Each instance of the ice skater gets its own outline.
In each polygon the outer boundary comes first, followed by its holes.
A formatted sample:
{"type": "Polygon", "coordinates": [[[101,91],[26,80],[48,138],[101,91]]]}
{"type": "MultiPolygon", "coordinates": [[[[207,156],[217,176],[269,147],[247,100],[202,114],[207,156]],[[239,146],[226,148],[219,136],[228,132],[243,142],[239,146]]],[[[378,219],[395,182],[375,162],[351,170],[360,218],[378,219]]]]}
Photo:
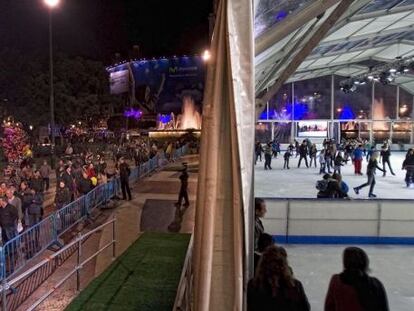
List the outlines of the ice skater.
{"type": "Polygon", "coordinates": [[[271,164],[272,158],[272,151],[271,142],[269,142],[265,147],[264,152],[265,158],[265,162],[264,169],[267,170],[267,169],[272,170],[271,164]]]}
{"type": "Polygon", "coordinates": [[[384,144],[381,149],[381,157],[380,162],[382,162],[384,171],[383,176],[384,178],[386,175],[386,164],[388,164],[388,167],[392,175],[395,176],[395,174],[392,169],[391,165],[390,160],[391,153],[390,148],[388,144],[384,144]]]}
{"type": "Polygon", "coordinates": [[[353,151],[353,155],[354,173],[356,175],[363,175],[361,171],[362,167],[363,153],[362,146],[360,145],[353,151]]]}
{"type": "Polygon", "coordinates": [[[402,165],[402,169],[405,170],[406,170],[406,176],[405,178],[406,186],[409,187],[413,184],[414,184],[414,149],[409,149],[409,151],[408,151],[405,159],[402,165]]]}
{"type": "Polygon", "coordinates": [[[326,174],[326,166],[325,153],[325,149],[322,149],[318,156],[318,158],[320,166],[319,174],[326,174]]]}
{"type": "Polygon", "coordinates": [[[262,154],[263,150],[262,146],[260,142],[256,142],[255,149],[255,164],[257,164],[257,161],[260,157],[260,163],[262,160],[262,154]]]}
{"type": "Polygon", "coordinates": [[[376,151],[371,157],[368,163],[367,168],[367,175],[368,179],[367,182],[359,186],[354,188],[355,193],[358,194],[361,189],[365,187],[370,186],[369,191],[369,197],[372,198],[378,197],[373,193],[376,182],[375,179],[375,175],[376,169],[378,169],[384,173],[385,173],[385,170],[384,170],[378,166],[378,160],[377,162],[378,157],[378,153],[376,151]]]}
{"type": "Polygon", "coordinates": [[[291,158],[292,154],[290,150],[289,149],[285,152],[284,157],[284,165],[283,169],[290,169],[289,164],[290,156],[291,158]]]}
{"type": "Polygon", "coordinates": [[[314,163],[315,169],[317,166],[316,160],[317,158],[317,154],[318,150],[317,149],[316,144],[312,144],[310,148],[309,154],[310,158],[310,167],[312,167],[312,162],[314,163]]]}
{"type": "Polygon", "coordinates": [[[299,148],[299,156],[298,167],[299,169],[303,158],[305,161],[306,167],[309,168],[307,157],[308,152],[307,149],[307,142],[305,141],[303,141],[299,148]]]}
{"type": "Polygon", "coordinates": [[[334,174],[336,173],[341,174],[341,168],[346,162],[346,161],[343,157],[341,152],[338,152],[338,153],[334,160],[334,174]]]}

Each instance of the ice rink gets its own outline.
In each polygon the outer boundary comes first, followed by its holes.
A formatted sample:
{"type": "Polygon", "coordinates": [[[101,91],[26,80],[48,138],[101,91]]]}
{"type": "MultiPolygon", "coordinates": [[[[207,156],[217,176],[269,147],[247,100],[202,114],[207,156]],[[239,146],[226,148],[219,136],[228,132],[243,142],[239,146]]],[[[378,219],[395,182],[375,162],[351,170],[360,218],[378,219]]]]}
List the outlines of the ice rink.
{"type": "MultiPolygon", "coordinates": [[[[381,280],[386,289],[390,306],[390,310],[401,311],[410,311],[414,310],[414,247],[392,246],[365,246],[360,246],[367,252],[370,259],[371,275],[376,277],[381,280]]],[[[323,311],[323,306],[331,275],[342,271],[342,252],[345,246],[294,245],[283,246],[288,250],[289,263],[293,270],[296,278],[302,282],[311,305],[313,311],[323,311]]]]}
{"type": "MultiPolygon", "coordinates": [[[[292,157],[290,160],[290,170],[283,170],[283,156],[279,156],[272,159],[272,170],[264,170],[264,156],[262,162],[258,161],[255,167],[255,196],[269,198],[273,197],[282,198],[316,198],[317,190],[315,186],[317,180],[322,179],[322,175],[319,175],[319,163],[317,163],[318,167],[307,168],[302,160],[301,168],[297,168],[298,158],[292,157]]],[[[380,199],[414,199],[414,188],[407,188],[404,181],[405,175],[405,171],[401,170],[402,163],[405,157],[405,152],[393,152],[391,157],[392,167],[397,176],[392,176],[388,171],[386,177],[382,177],[382,172],[377,170],[376,181],[377,183],[374,192],[380,199]]],[[[347,183],[350,189],[349,195],[353,198],[368,198],[368,187],[362,189],[358,196],[353,192],[352,188],[357,186],[366,182],[367,178],[365,174],[367,161],[363,160],[362,169],[364,176],[355,176],[353,166],[350,160],[347,165],[342,167],[343,180],[347,183]]],[[[383,164],[378,164],[381,168],[383,164]]]]}

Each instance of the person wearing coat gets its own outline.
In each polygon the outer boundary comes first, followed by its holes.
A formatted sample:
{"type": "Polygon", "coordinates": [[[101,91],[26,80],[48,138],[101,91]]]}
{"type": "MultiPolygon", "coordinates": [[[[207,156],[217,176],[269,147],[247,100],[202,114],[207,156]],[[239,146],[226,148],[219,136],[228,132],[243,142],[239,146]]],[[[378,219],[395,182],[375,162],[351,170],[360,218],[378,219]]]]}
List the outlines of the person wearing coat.
{"type": "Polygon", "coordinates": [[[59,210],[67,205],[71,202],[71,198],[69,190],[68,190],[63,181],[60,181],[59,186],[56,192],[55,199],[55,205],[57,210],[59,210]]]}
{"type": "Polygon", "coordinates": [[[248,284],[247,297],[247,311],[310,311],[310,306],[303,287],[300,281],[294,278],[292,271],[288,263],[286,250],[284,248],[275,246],[268,246],[261,256],[255,276],[248,284]]]}
{"type": "Polygon", "coordinates": [[[325,311],[389,311],[387,296],[384,286],[378,279],[368,275],[369,267],[369,259],[366,253],[361,249],[357,247],[347,247],[343,253],[343,265],[344,269],[342,273],[333,275],[331,279],[325,301],[325,311]]]}

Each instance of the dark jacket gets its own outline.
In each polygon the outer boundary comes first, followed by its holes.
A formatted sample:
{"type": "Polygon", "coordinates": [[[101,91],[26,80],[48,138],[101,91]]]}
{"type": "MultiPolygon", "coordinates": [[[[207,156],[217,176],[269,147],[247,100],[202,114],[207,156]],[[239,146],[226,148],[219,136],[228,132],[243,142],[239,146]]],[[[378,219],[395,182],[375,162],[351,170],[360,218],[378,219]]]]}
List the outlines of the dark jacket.
{"type": "Polygon", "coordinates": [[[71,202],[71,195],[69,191],[65,186],[65,188],[61,188],[59,187],[56,192],[55,201],[57,208],[59,209],[63,207],[71,202]]]}
{"type": "Polygon", "coordinates": [[[282,283],[279,288],[278,294],[273,298],[270,287],[266,288],[256,288],[252,279],[248,284],[247,299],[247,310],[250,311],[310,311],[310,306],[302,285],[300,281],[294,279],[294,286],[287,286],[282,283]]]}
{"type": "Polygon", "coordinates": [[[254,241],[254,249],[257,250],[258,248],[258,241],[261,234],[264,233],[264,227],[262,222],[260,218],[256,216],[255,219],[255,224],[254,241]]]}
{"type": "Polygon", "coordinates": [[[187,190],[188,186],[188,180],[189,176],[187,172],[188,171],[183,171],[179,178],[181,182],[181,190],[187,190]]]}
{"type": "Polygon", "coordinates": [[[26,189],[26,190],[19,193],[19,197],[21,198],[22,204],[22,211],[24,215],[26,211],[32,202],[33,198],[33,195],[30,189],[26,189]]]}
{"type": "Polygon", "coordinates": [[[375,160],[371,158],[368,163],[367,168],[367,175],[374,175],[376,171],[376,169],[378,169],[383,172],[384,172],[384,170],[378,166],[378,162],[375,160]]]}
{"type": "Polygon", "coordinates": [[[67,187],[70,193],[73,193],[74,191],[74,184],[72,175],[71,175],[66,172],[64,172],[61,177],[61,180],[65,183],[65,187],[67,187]]]}
{"type": "Polygon", "coordinates": [[[29,185],[30,183],[30,188],[36,191],[36,193],[43,192],[43,179],[39,177],[40,178],[33,178],[31,179],[29,185]]]}
{"type": "Polygon", "coordinates": [[[0,208],[0,226],[3,228],[16,228],[18,219],[18,209],[10,204],[7,204],[4,208],[0,208]]]}
{"type": "Polygon", "coordinates": [[[120,177],[123,180],[128,180],[130,173],[130,169],[128,164],[124,162],[119,165],[120,177]]]}
{"type": "Polygon", "coordinates": [[[328,179],[330,180],[323,180],[328,183],[327,186],[326,190],[322,191],[322,190],[318,192],[317,197],[318,198],[344,198],[348,197],[347,193],[343,192],[337,180],[333,179],[328,179]]]}
{"type": "Polygon", "coordinates": [[[307,145],[303,144],[301,144],[299,148],[299,152],[300,156],[304,157],[306,156],[308,152],[307,152],[308,150],[307,145]]]}
{"type": "Polygon", "coordinates": [[[389,310],[386,292],[382,284],[378,279],[361,274],[355,278],[347,273],[335,274],[331,279],[325,302],[325,311],[387,311],[389,310]]]}
{"type": "Polygon", "coordinates": [[[83,178],[83,176],[78,182],[78,192],[83,195],[87,194],[88,192],[92,190],[93,186],[91,180],[87,178],[83,178]]]}
{"type": "Polygon", "coordinates": [[[28,208],[28,214],[31,215],[35,215],[39,216],[43,214],[43,202],[42,195],[38,193],[36,193],[33,197],[32,201],[29,207],[28,208]]]}

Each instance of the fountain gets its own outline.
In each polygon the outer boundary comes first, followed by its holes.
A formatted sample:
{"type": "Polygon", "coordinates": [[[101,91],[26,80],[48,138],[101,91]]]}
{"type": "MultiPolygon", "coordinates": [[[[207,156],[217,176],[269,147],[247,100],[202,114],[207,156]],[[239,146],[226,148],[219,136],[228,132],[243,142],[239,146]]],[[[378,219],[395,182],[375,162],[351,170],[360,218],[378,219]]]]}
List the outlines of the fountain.
{"type": "Polygon", "coordinates": [[[193,99],[191,96],[186,96],[183,98],[182,113],[176,116],[172,113],[169,115],[158,115],[157,122],[157,130],[187,130],[191,129],[200,130],[201,128],[201,115],[197,108],[193,99]]]}

